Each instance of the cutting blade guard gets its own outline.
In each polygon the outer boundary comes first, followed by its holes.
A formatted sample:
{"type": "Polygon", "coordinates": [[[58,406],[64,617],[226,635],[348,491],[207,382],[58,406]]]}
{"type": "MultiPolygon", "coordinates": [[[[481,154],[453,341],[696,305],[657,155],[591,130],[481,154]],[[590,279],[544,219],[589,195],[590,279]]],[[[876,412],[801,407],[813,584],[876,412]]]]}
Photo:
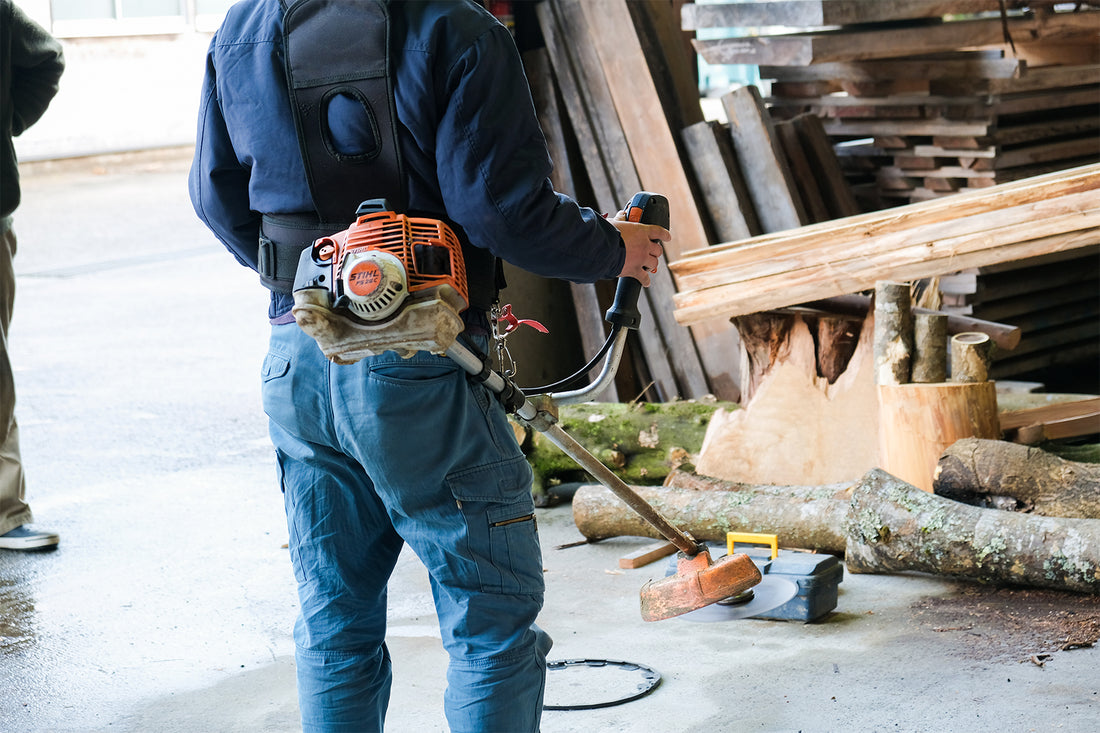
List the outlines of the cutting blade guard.
{"type": "Polygon", "coordinates": [[[679,551],[676,574],[646,583],[640,591],[640,605],[642,618],[646,621],[659,621],[682,615],[744,592],[761,582],[763,574],[747,554],[727,555],[712,563],[709,550],[703,548],[692,556],[679,551]]]}

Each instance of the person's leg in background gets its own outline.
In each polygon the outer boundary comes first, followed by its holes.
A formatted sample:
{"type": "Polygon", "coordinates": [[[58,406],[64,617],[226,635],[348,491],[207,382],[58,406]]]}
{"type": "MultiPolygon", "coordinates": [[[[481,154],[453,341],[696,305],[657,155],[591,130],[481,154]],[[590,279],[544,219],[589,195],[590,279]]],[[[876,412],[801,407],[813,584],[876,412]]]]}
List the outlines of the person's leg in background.
{"type": "Polygon", "coordinates": [[[55,548],[59,543],[58,534],[37,530],[28,526],[33,519],[30,508],[25,500],[25,479],[19,447],[19,434],[14,412],[16,400],[14,378],[8,350],[8,335],[13,312],[15,291],[14,258],[16,250],[16,237],[11,225],[11,217],[0,220],[0,549],[26,550],[55,548]]]}

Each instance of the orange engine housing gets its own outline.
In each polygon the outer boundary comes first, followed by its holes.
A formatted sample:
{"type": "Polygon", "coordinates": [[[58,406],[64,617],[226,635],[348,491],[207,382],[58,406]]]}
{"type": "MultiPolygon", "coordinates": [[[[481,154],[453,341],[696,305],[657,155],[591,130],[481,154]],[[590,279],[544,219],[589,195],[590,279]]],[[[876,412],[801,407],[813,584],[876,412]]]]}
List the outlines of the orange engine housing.
{"type": "MultiPolygon", "coordinates": [[[[316,264],[332,266],[332,286],[346,282],[345,266],[352,254],[370,251],[387,253],[396,257],[404,268],[408,283],[408,296],[413,297],[422,292],[444,284],[450,285],[459,293],[464,303],[469,304],[467,281],[461,245],[453,230],[444,222],[436,219],[411,217],[390,211],[363,214],[348,229],[318,240],[313,244],[313,259],[316,264]]],[[[337,297],[346,293],[336,292],[337,297]]]]}

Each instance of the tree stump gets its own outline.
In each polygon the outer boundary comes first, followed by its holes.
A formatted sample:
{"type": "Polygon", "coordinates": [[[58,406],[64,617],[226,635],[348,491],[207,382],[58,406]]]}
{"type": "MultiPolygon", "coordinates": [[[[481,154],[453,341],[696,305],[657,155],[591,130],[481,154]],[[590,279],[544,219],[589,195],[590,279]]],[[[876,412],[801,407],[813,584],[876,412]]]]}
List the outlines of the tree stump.
{"type": "Polygon", "coordinates": [[[738,483],[788,485],[817,485],[856,480],[877,462],[877,403],[872,375],[872,318],[786,312],[758,314],[735,319],[743,349],[742,381],[743,409],[733,412],[718,410],[711,421],[696,467],[698,473],[738,483]]]}
{"type": "Polygon", "coordinates": [[[975,332],[968,332],[954,335],[951,340],[951,369],[953,381],[966,383],[975,382],[983,382],[987,380],[992,356],[992,342],[988,335],[975,332]]]}
{"type": "Polygon", "coordinates": [[[946,448],[962,438],[974,437],[995,439],[1000,437],[995,384],[987,381],[979,383],[962,383],[879,385],[880,455],[879,467],[926,491],[932,491],[934,475],[938,459],[946,448]]]}

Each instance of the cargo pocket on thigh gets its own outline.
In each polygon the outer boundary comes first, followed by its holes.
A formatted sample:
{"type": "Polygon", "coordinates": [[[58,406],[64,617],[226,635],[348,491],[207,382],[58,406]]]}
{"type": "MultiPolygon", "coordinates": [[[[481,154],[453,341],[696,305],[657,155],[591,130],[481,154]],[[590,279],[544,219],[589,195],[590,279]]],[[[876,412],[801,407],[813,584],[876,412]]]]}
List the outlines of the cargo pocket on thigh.
{"type": "Polygon", "coordinates": [[[463,514],[467,526],[466,552],[477,569],[479,586],[482,592],[504,594],[530,594],[544,592],[542,561],[533,502],[530,492],[532,473],[525,457],[519,457],[458,472],[447,477],[446,481],[463,514]]]}

